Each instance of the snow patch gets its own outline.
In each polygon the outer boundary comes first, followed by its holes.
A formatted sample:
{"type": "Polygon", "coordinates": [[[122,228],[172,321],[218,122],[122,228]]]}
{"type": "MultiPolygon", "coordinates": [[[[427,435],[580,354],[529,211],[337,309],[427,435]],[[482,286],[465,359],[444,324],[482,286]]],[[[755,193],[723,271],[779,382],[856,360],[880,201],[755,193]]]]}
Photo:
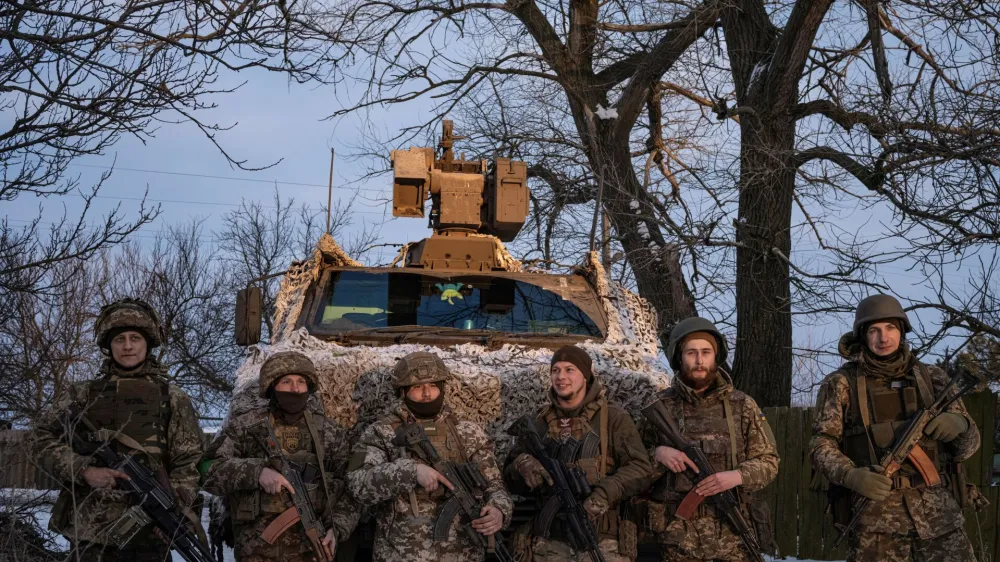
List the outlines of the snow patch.
{"type": "Polygon", "coordinates": [[[604,108],[601,104],[597,104],[595,113],[598,118],[606,120],[609,119],[614,119],[618,117],[617,108],[604,108]]]}

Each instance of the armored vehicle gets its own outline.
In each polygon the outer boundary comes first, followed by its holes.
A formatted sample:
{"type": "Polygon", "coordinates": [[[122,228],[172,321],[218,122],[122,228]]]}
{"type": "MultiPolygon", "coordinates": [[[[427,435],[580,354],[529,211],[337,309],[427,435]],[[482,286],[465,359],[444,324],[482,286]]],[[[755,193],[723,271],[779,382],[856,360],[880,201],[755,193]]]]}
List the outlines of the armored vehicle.
{"type": "Polygon", "coordinates": [[[445,121],[439,147],[393,150],[393,216],[427,218],[433,233],[429,238],[406,245],[389,267],[366,267],[348,257],[328,234],[321,237],[311,258],[293,264],[284,275],[277,298],[270,345],[260,345],[260,291],[251,286],[237,298],[237,343],[249,346],[247,358],[237,374],[237,389],[230,408],[230,418],[260,404],[256,387],[259,369],[268,354],[291,348],[308,354],[320,374],[319,405],[354,436],[393,406],[392,367],[399,357],[418,350],[436,351],[455,377],[448,384],[448,403],[461,416],[481,424],[497,444],[497,457],[502,462],[511,441],[503,430],[521,415],[535,411],[544,402],[552,351],[571,342],[588,351],[612,401],[636,415],[653,393],[669,384],[669,375],[659,361],[655,311],[646,301],[611,280],[592,251],[573,270],[559,274],[527,268],[509,254],[503,243],[513,240],[527,218],[529,199],[525,162],[499,158],[491,162],[454,157],[452,122],[445,121]]]}

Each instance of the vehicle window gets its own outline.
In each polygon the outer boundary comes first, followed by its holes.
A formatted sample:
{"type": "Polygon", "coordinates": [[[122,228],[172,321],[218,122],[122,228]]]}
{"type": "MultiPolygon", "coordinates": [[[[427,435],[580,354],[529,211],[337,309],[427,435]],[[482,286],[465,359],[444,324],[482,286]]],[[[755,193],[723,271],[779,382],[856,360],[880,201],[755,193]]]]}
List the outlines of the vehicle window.
{"type": "Polygon", "coordinates": [[[460,276],[445,278],[409,273],[378,273],[354,271],[332,272],[312,327],[323,332],[410,325],[521,333],[562,334],[600,336],[600,330],[591,318],[578,307],[556,293],[520,280],[478,276],[460,276]]]}

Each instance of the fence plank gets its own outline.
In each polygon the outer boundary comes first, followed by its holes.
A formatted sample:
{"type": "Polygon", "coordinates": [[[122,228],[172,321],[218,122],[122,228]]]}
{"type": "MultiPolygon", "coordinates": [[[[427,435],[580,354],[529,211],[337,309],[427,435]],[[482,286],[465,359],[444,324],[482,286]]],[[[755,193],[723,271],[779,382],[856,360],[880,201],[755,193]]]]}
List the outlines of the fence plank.
{"type": "Polygon", "coordinates": [[[980,486],[989,486],[992,473],[993,455],[993,440],[989,438],[993,435],[993,421],[995,417],[995,399],[990,392],[982,392],[966,396],[963,401],[970,415],[975,420],[983,438],[979,451],[964,463],[969,481],[980,486]]]}
{"type": "MultiPolygon", "coordinates": [[[[825,508],[825,501],[821,502],[815,501],[816,492],[812,491],[813,484],[812,469],[808,454],[808,450],[804,450],[800,468],[802,472],[799,491],[799,506],[800,524],[798,550],[798,557],[802,559],[820,559],[823,555],[823,528],[825,508]]],[[[811,424],[814,408],[806,408],[803,413],[804,421],[802,428],[803,440],[807,448],[811,433],[811,424]]]]}
{"type": "Polygon", "coordinates": [[[782,556],[795,556],[797,552],[798,532],[796,504],[797,500],[798,482],[800,474],[798,461],[801,457],[801,434],[797,409],[785,408],[782,413],[783,424],[779,431],[779,454],[784,458],[792,459],[790,465],[794,468],[783,476],[777,490],[779,509],[777,513],[776,525],[779,530],[777,545],[782,556]]]}

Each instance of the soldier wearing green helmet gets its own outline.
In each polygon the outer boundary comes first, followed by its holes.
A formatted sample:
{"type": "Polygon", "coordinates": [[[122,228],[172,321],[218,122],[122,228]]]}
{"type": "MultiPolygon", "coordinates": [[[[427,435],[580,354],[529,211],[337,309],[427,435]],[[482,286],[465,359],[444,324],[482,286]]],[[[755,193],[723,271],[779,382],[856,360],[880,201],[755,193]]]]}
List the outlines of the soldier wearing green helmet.
{"type": "Polygon", "coordinates": [[[291,506],[282,494],[282,490],[292,491],[292,485],[271,463],[257,440],[266,433],[261,422],[270,422],[279,445],[288,459],[301,470],[305,492],[327,532],[320,542],[330,560],[334,558],[338,545],[349,537],[357,523],[360,509],[346,491],[343,477],[350,452],[346,431],[324,415],[322,407],[310,398],[320,386],[317,371],[309,357],[297,351],[280,351],[269,356],[261,366],[258,387],[259,397],[268,399],[267,406],[244,414],[227,423],[213,463],[206,477],[206,490],[226,499],[233,528],[234,552],[239,562],[310,562],[320,559],[312,550],[298,523],[271,540],[265,540],[266,532],[291,506]]]}
{"type": "Polygon", "coordinates": [[[169,546],[155,536],[151,526],[140,531],[126,544],[114,544],[108,530],[122,518],[130,504],[124,492],[114,490],[117,481],[128,476],[113,469],[93,466],[94,458],[76,453],[65,438],[59,422],[75,406],[85,413],[98,428],[117,435],[113,444],[121,453],[126,446],[143,463],[169,480],[182,506],[189,507],[196,497],[199,476],[195,466],[202,454],[203,437],[190,398],[176,386],[168,383],[168,370],[150,353],[164,342],[159,317],[147,303],[137,299],[125,298],[103,306],[94,325],[95,342],[106,358],[93,380],[73,384],[40,420],[35,433],[38,451],[62,486],[48,526],[67,538],[72,545],[74,558],[83,562],[100,561],[157,562],[169,557],[169,546]]]}
{"type": "Polygon", "coordinates": [[[435,542],[433,530],[440,508],[448,498],[445,489],[453,486],[446,478],[408,449],[391,444],[398,427],[418,423],[442,460],[476,465],[486,482],[485,489],[480,490],[485,504],[479,518],[471,521],[472,529],[485,536],[492,536],[509,523],[513,508],[512,501],[505,488],[493,451],[493,445],[479,425],[458,418],[446,404],[446,382],[453,377],[437,354],[422,351],[409,354],[398,360],[393,370],[393,386],[399,394],[399,400],[390,413],[366,429],[355,448],[349,465],[348,484],[354,496],[375,512],[377,521],[374,554],[375,562],[459,562],[483,560],[484,549],[473,542],[459,526],[459,515],[450,526],[447,541],[435,542]]]}
{"type": "Polygon", "coordinates": [[[741,561],[750,559],[739,539],[722,514],[715,512],[709,502],[702,503],[695,515],[686,520],[674,515],[682,500],[693,490],[706,497],[738,487],[744,518],[753,524],[763,550],[771,551],[771,532],[767,506],[754,498],[754,493],[768,485],[777,476],[779,460],[773,435],[760,409],[751,397],[734,389],[731,378],[722,366],[726,361],[728,350],[724,336],[711,321],[697,316],[680,321],[671,332],[666,352],[675,374],[671,387],[655,396],[674,417],[686,438],[700,444],[716,473],[695,485],[692,476],[695,466],[692,460],[681,450],[661,445],[660,437],[650,425],[642,424],[643,441],[655,462],[652,486],[648,494],[650,527],[661,543],[661,559],[666,562],[709,560],[741,561]]]}
{"type": "Polygon", "coordinates": [[[900,302],[890,295],[876,294],[859,302],[851,331],[840,337],[839,352],[846,363],[824,379],[818,394],[809,452],[813,467],[831,482],[831,505],[836,523],[845,523],[851,516],[851,504],[854,497],[863,496],[874,501],[848,539],[848,561],[879,560],[898,562],[915,560],[974,561],[973,549],[964,529],[961,500],[969,498],[960,463],[973,455],[980,445],[979,431],[960,400],[928,423],[921,445],[942,477],[939,485],[929,486],[908,461],[892,479],[880,473],[879,459],[893,446],[897,433],[917,411],[931,404],[948,383],[948,376],[938,367],[924,364],[915,358],[905,337],[913,328],[900,302]]]}

